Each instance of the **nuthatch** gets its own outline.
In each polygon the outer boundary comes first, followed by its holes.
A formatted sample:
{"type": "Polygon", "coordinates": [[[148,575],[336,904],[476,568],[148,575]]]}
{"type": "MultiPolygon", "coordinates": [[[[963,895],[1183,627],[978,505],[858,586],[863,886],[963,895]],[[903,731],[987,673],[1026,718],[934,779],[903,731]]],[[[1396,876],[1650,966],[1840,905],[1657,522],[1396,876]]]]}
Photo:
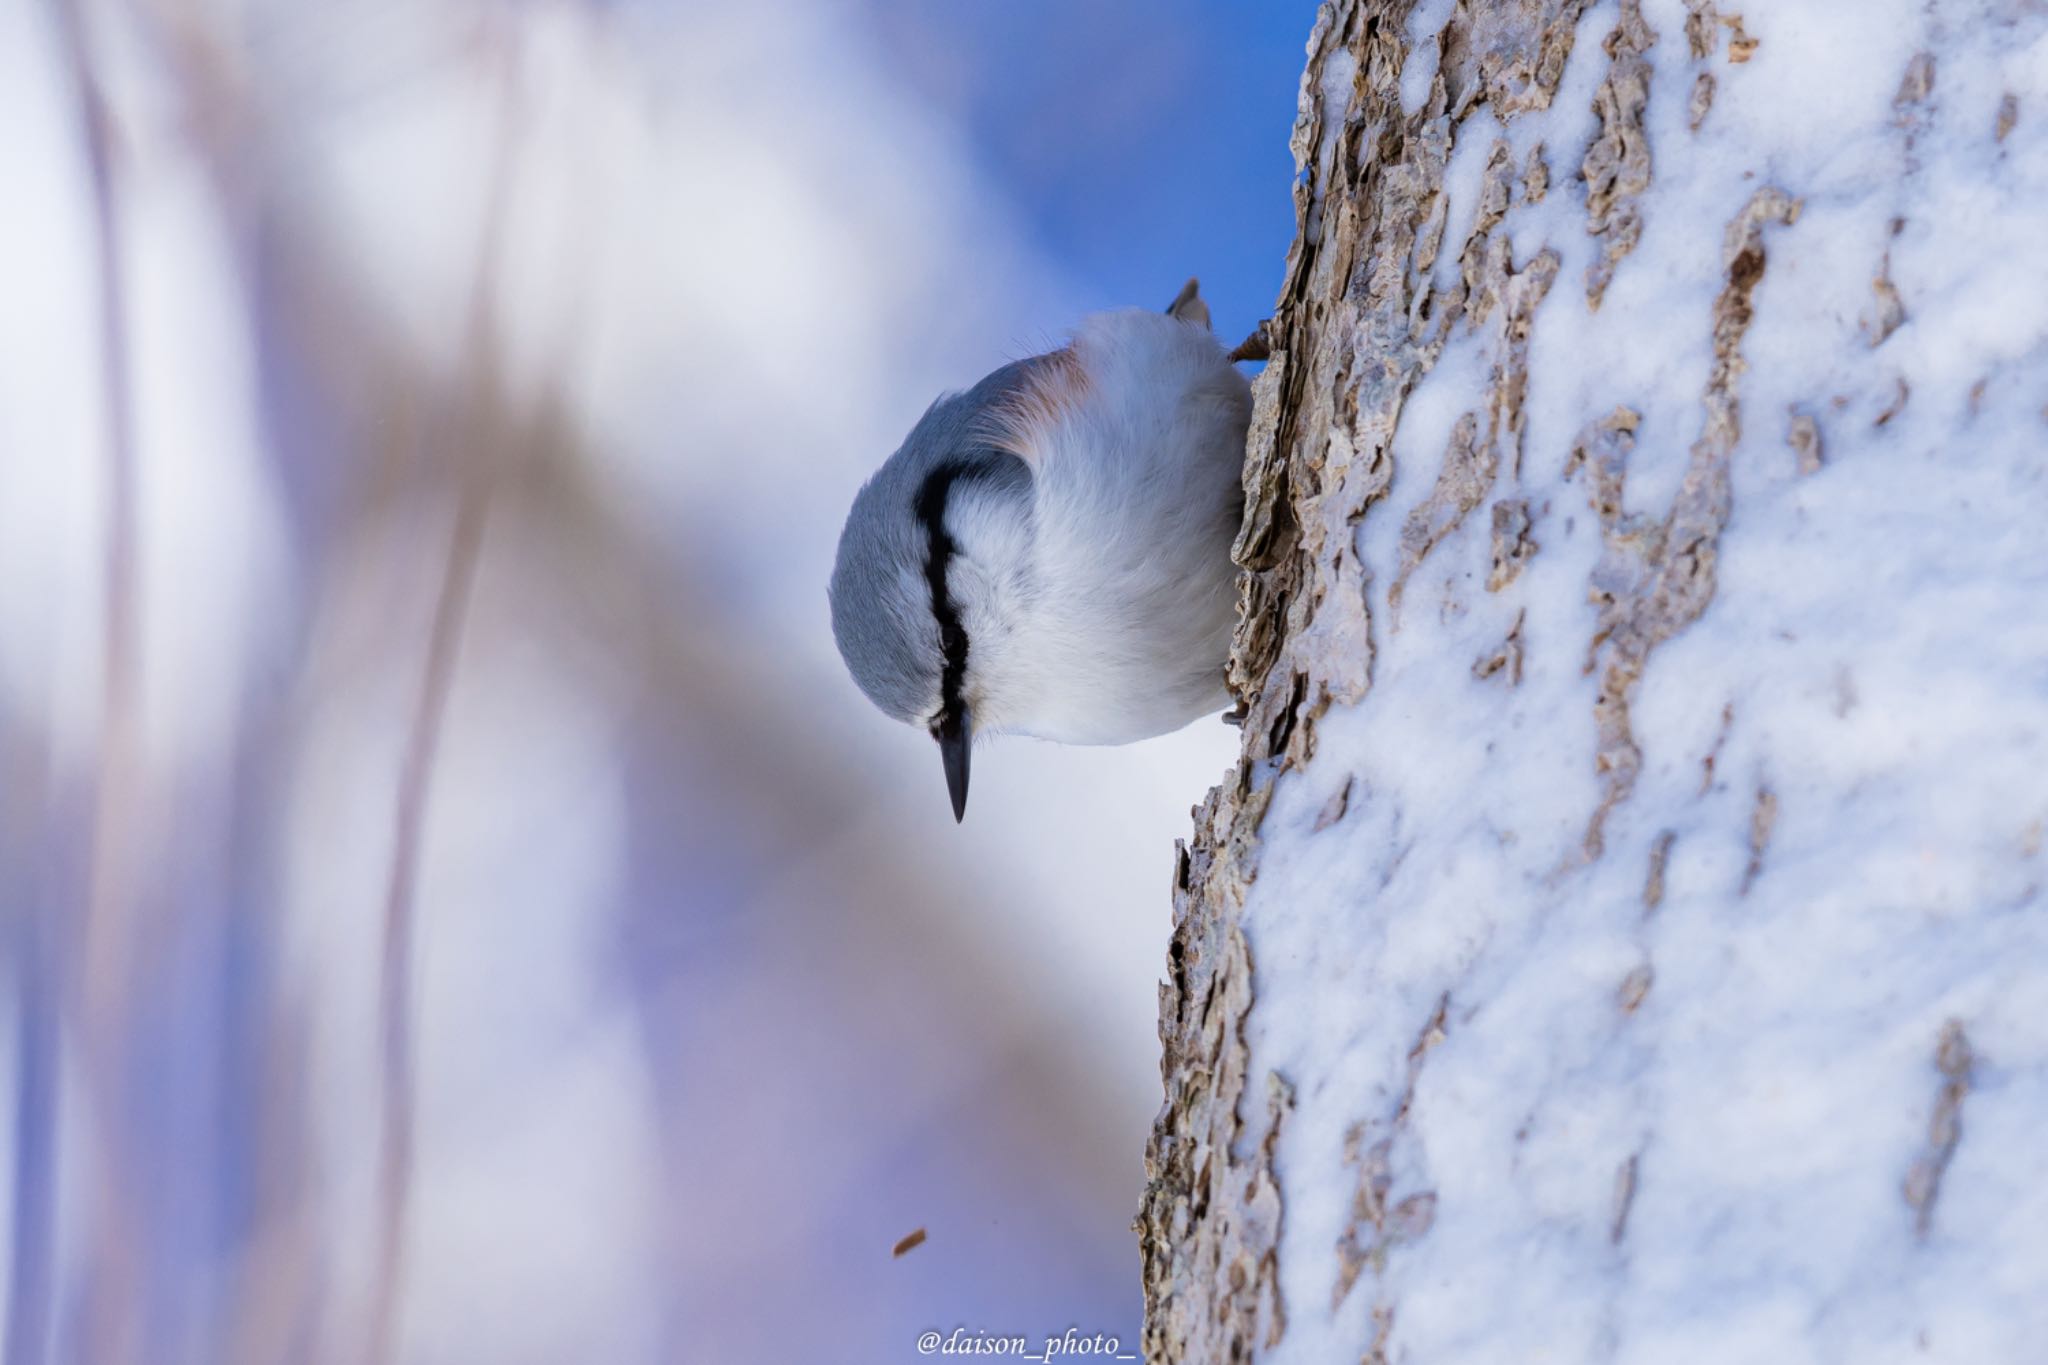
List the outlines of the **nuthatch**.
{"type": "Polygon", "coordinates": [[[1064,348],[1002,366],[968,390],[939,398],[856,496],[842,535],[829,591],[834,638],[857,684],[884,713],[928,730],[940,747],[956,820],[964,816],[971,746],[980,734],[1019,733],[1070,743],[1117,744],[1165,733],[1229,702],[1224,672],[1237,606],[1231,547],[1242,517],[1241,473],[1251,399],[1232,359],[1263,357],[1257,338],[1227,356],[1208,327],[1208,311],[1191,280],[1165,314],[1133,309],[1090,315],[1064,348]]]}

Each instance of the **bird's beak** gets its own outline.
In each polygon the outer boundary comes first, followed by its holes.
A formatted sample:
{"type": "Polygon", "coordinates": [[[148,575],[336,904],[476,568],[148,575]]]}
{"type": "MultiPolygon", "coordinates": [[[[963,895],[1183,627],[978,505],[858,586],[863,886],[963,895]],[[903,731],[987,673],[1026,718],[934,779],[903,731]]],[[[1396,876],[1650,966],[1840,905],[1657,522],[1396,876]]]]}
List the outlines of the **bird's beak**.
{"type": "Polygon", "coordinates": [[[957,823],[963,820],[968,791],[972,737],[971,719],[963,709],[956,715],[949,715],[932,732],[940,748],[951,802],[957,823]]]}

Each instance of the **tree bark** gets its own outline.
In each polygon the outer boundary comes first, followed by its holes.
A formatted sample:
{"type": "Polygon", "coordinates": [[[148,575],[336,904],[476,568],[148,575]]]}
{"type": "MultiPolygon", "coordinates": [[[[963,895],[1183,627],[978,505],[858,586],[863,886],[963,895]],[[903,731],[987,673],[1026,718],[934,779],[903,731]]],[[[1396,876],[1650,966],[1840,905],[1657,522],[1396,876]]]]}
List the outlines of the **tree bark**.
{"type": "Polygon", "coordinates": [[[1141,1232],[1149,1361],[2025,1359],[2048,1327],[2048,906],[2041,895],[2048,759],[2048,8],[2034,0],[1781,0],[1742,16],[1706,0],[1331,0],[1316,19],[1294,135],[1297,221],[1249,439],[1233,683],[1249,707],[1238,768],[1203,804],[1174,874],[1175,924],[1160,1004],[1165,1098],[1150,1145],[1141,1232]]]}

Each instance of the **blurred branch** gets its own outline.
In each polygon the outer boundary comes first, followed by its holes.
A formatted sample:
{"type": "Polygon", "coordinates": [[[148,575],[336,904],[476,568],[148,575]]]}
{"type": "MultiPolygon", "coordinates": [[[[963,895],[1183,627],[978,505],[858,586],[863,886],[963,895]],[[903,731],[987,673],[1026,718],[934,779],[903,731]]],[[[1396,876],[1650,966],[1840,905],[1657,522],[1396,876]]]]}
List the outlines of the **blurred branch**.
{"type": "Polygon", "coordinates": [[[56,1101],[59,1001],[52,966],[49,889],[38,877],[31,889],[27,866],[34,857],[29,832],[45,793],[40,771],[10,749],[0,749],[6,780],[0,794],[5,817],[0,819],[0,866],[13,868],[13,883],[27,892],[19,896],[12,948],[17,1017],[11,1236],[4,1365],[36,1365],[46,1353],[52,1295],[52,1234],[56,1157],[56,1101]]]}
{"type": "Polygon", "coordinates": [[[404,756],[396,807],[392,864],[384,912],[380,1013],[382,1033],[383,1096],[379,1193],[378,1263],[369,1319],[368,1359],[372,1364],[390,1359],[399,1288],[402,1281],[406,1214],[412,1180],[415,1134],[415,1089],[411,1006],[417,881],[424,813],[467,605],[472,592],[489,498],[489,480],[480,472],[466,478],[435,610],[423,683],[404,756]]]}
{"type": "Polygon", "coordinates": [[[383,1089],[377,1253],[369,1311],[366,1362],[377,1365],[392,1359],[399,1301],[404,1279],[406,1227],[415,1156],[416,1118],[412,994],[417,885],[424,817],[464,620],[473,589],[494,479],[492,428],[498,385],[491,293],[496,281],[516,138],[512,52],[508,41],[497,54],[504,63],[499,138],[472,295],[468,343],[469,386],[456,431],[459,502],[430,632],[428,655],[418,704],[405,749],[396,806],[392,864],[384,913],[380,995],[383,1089]]]}
{"type": "Polygon", "coordinates": [[[46,914],[39,895],[32,895],[19,921],[15,955],[18,1006],[13,1181],[14,1198],[5,1357],[6,1365],[33,1365],[43,1359],[47,1341],[52,1279],[51,1232],[55,1184],[55,1121],[57,1090],[57,1021],[49,973],[46,914]]]}
{"type": "Polygon", "coordinates": [[[97,797],[92,889],[88,907],[87,960],[89,985],[109,990],[118,976],[114,955],[122,941],[118,917],[123,909],[118,869],[126,853],[128,790],[134,769],[140,663],[140,645],[136,585],[138,555],[131,363],[125,330],[126,278],[120,242],[118,197],[110,135],[111,115],[92,68],[77,0],[52,0],[62,45],[76,84],[80,130],[90,175],[95,257],[99,283],[98,323],[105,376],[105,580],[103,586],[103,669],[101,777],[97,797]]]}
{"type": "MultiPolygon", "coordinates": [[[[98,1361],[120,1361],[132,1354],[142,1249],[129,1227],[134,1203],[128,1196],[121,1081],[125,1068],[127,950],[139,745],[140,638],[137,593],[136,469],[131,364],[126,335],[127,285],[122,249],[119,187],[114,158],[111,111],[94,68],[80,0],[51,0],[59,48],[72,80],[79,133],[89,177],[105,414],[105,461],[102,714],[87,895],[82,928],[83,979],[79,998],[96,1141],[90,1144],[97,1191],[92,1235],[94,1279],[88,1355],[98,1361]]],[[[57,1080],[49,1075],[48,1109],[57,1108],[57,1080]]]]}

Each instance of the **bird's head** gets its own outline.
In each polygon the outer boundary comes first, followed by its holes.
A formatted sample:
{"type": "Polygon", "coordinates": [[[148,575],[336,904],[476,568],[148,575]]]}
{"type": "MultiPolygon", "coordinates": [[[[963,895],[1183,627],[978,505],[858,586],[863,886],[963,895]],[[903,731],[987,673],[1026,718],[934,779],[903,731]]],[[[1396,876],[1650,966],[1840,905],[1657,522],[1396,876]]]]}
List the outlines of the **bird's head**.
{"type": "Polygon", "coordinates": [[[841,537],[829,591],[833,630],[840,652],[859,687],[884,713],[928,731],[939,746],[956,820],[964,816],[973,739],[1015,720],[1032,690],[1027,658],[1010,647],[1030,606],[1034,476],[1020,449],[1018,424],[1028,422],[1034,391],[1057,378],[1055,357],[1039,357],[1003,367],[964,393],[949,395],[928,408],[903,445],[858,493],[841,537]]]}

